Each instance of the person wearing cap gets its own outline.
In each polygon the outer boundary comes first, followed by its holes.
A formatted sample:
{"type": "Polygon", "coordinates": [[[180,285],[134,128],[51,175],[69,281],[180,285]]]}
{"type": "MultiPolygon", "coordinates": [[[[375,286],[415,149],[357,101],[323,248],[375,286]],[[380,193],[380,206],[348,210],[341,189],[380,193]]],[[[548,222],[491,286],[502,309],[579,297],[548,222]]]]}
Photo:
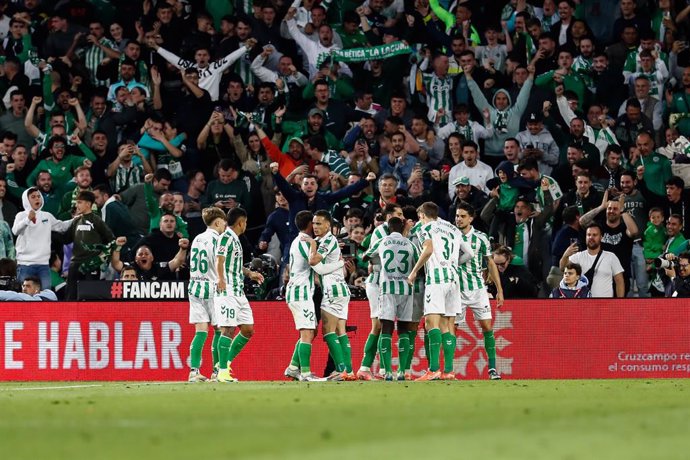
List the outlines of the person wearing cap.
{"type": "Polygon", "coordinates": [[[456,177],[468,177],[471,185],[486,193],[489,191],[486,186],[487,181],[494,177],[494,173],[491,167],[478,159],[479,155],[479,146],[471,140],[467,140],[462,143],[462,153],[463,161],[454,166],[450,171],[449,180],[448,194],[451,200],[455,192],[453,183],[456,177]]]}
{"type": "MultiPolygon", "coordinates": [[[[279,130],[278,124],[282,127],[282,132],[286,135],[286,139],[282,147],[283,151],[287,150],[290,142],[295,138],[304,139],[313,135],[320,134],[324,136],[329,149],[339,150],[342,146],[340,142],[331,130],[326,129],[326,124],[327,116],[321,109],[314,107],[309,110],[306,120],[296,121],[284,121],[276,119],[276,130],[279,130]]],[[[320,86],[325,86],[327,91],[327,85],[324,81],[323,85],[317,84],[316,92],[320,91],[320,86]]]]}
{"type": "Polygon", "coordinates": [[[305,153],[304,142],[300,137],[292,136],[288,137],[286,142],[287,148],[285,154],[269,139],[262,127],[254,126],[262,144],[265,149],[270,160],[279,164],[279,171],[282,176],[286,177],[299,166],[305,164],[305,153]]]}
{"type": "Polygon", "coordinates": [[[523,153],[523,157],[535,158],[539,164],[539,169],[542,174],[550,174],[559,161],[560,151],[553,137],[548,130],[544,127],[542,114],[538,112],[533,112],[528,115],[527,122],[527,129],[518,133],[516,138],[520,144],[523,153]]]}
{"type": "MultiPolygon", "coordinates": [[[[474,209],[481,210],[489,200],[488,195],[470,184],[470,179],[465,176],[461,176],[452,181],[455,191],[452,201],[448,209],[447,216],[456,216],[457,204],[463,201],[472,205],[474,209]]],[[[474,221],[475,227],[485,232],[489,229],[479,218],[474,221]]]]}

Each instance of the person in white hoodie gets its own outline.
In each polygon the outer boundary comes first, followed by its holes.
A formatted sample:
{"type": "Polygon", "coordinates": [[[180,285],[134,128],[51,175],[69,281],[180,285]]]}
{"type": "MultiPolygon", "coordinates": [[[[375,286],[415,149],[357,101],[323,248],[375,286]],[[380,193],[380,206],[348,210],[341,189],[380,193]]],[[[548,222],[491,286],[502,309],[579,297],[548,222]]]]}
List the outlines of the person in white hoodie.
{"type": "Polygon", "coordinates": [[[63,233],[68,229],[73,219],[62,221],[58,220],[51,214],[42,210],[44,202],[41,192],[35,186],[23,191],[22,200],[24,210],[17,214],[12,229],[13,234],[17,236],[16,246],[17,278],[21,283],[29,276],[37,276],[40,280],[42,286],[51,286],[49,261],[51,250],[51,231],[63,233]]]}

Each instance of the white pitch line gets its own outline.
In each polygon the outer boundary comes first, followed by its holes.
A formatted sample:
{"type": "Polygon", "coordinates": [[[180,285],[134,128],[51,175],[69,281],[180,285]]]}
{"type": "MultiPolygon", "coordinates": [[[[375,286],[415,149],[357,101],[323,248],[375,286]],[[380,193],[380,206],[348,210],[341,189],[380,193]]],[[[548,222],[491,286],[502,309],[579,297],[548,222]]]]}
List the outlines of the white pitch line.
{"type": "Polygon", "coordinates": [[[98,387],[102,387],[102,384],[91,384],[89,385],[78,385],[60,386],[38,387],[24,387],[4,388],[0,388],[0,391],[34,391],[47,390],[62,389],[81,388],[98,387]]]}

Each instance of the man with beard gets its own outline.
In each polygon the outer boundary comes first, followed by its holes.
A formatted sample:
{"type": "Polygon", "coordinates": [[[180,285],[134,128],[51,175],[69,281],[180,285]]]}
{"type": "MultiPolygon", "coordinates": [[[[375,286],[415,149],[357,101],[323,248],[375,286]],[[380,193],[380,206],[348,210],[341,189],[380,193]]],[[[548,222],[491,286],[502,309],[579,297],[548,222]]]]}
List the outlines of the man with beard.
{"type": "Polygon", "coordinates": [[[479,149],[477,144],[470,140],[465,140],[462,145],[462,153],[463,161],[454,166],[450,171],[448,179],[449,184],[448,191],[448,196],[452,199],[454,194],[455,180],[460,177],[465,177],[469,178],[469,184],[485,193],[489,191],[486,185],[487,182],[494,177],[494,172],[490,166],[478,159],[479,153],[479,149]]]}
{"type": "Polygon", "coordinates": [[[50,139],[48,146],[50,157],[40,161],[36,167],[27,179],[27,183],[33,184],[36,180],[37,176],[40,171],[48,171],[56,184],[66,184],[71,180],[73,171],[80,166],[85,165],[90,168],[92,161],[96,159],[93,155],[89,158],[73,155],[66,155],[67,142],[65,138],[56,136],[50,139]]]}
{"type": "Polygon", "coordinates": [[[107,99],[111,102],[117,102],[117,92],[120,87],[124,87],[131,91],[136,87],[140,88],[148,95],[150,90],[142,83],[136,80],[136,63],[130,59],[126,59],[121,62],[120,69],[120,80],[114,83],[109,86],[107,99]]]}
{"type": "MultiPolygon", "coordinates": [[[[83,191],[91,191],[92,178],[91,173],[89,168],[85,166],[80,166],[75,170],[74,177],[74,182],[76,186],[74,189],[65,193],[62,198],[59,211],[58,218],[62,220],[68,219],[72,216],[77,196],[83,191]]],[[[97,211],[97,207],[94,205],[91,211],[97,211]]]]}
{"type": "Polygon", "coordinates": [[[178,232],[176,226],[176,217],[172,214],[163,214],[160,219],[158,228],[153,229],[149,234],[145,236],[137,243],[135,247],[141,245],[149,247],[153,255],[155,260],[169,260],[175,257],[179,248],[179,242],[182,238],[178,232]]]}
{"type": "MultiPolygon", "coordinates": [[[[303,139],[318,134],[323,135],[330,149],[340,150],[341,143],[331,130],[326,129],[326,125],[327,115],[320,109],[315,107],[309,110],[306,120],[298,121],[289,121],[283,122],[282,118],[276,120],[276,125],[282,124],[282,131],[286,136],[286,140],[283,146],[283,150],[286,150],[290,141],[294,138],[299,138],[303,139]]],[[[315,84],[317,94],[319,94],[325,86],[318,83],[315,84]]]]}
{"type": "Polygon", "coordinates": [[[601,242],[602,248],[617,255],[624,272],[624,297],[628,290],[630,281],[633,241],[637,237],[639,230],[633,218],[628,212],[624,212],[625,195],[621,193],[618,197],[610,197],[611,193],[608,189],[604,194],[601,205],[581,216],[580,221],[581,226],[588,227],[594,220],[598,223],[601,230],[601,242]],[[605,217],[599,214],[605,210],[605,217]]]}
{"type": "Polygon", "coordinates": [[[602,197],[601,193],[597,192],[593,186],[590,174],[586,172],[580,172],[575,179],[575,188],[568,191],[562,199],[556,212],[554,220],[554,228],[561,228],[563,210],[570,206],[576,207],[580,216],[599,206],[602,197]]]}
{"type": "Polygon", "coordinates": [[[284,153],[269,139],[264,130],[257,126],[256,131],[270,159],[274,162],[278,163],[280,174],[286,177],[298,167],[305,164],[305,154],[304,141],[299,137],[288,137],[286,144],[286,152],[284,153]]]}
{"type": "MultiPolygon", "coordinates": [[[[179,249],[174,258],[168,261],[156,261],[153,256],[151,249],[147,246],[143,245],[139,246],[136,252],[134,260],[134,267],[137,272],[137,279],[144,281],[163,280],[174,280],[177,269],[181,267],[185,260],[189,243],[187,239],[183,238],[179,240],[179,249]]],[[[120,237],[116,239],[117,248],[113,251],[111,264],[115,270],[121,271],[125,266],[120,257],[120,248],[127,243],[127,237],[120,237]]]]}
{"type": "Polygon", "coordinates": [[[630,152],[631,148],[635,147],[637,137],[645,132],[653,132],[654,129],[652,121],[642,111],[640,102],[635,98],[629,98],[625,104],[625,110],[624,114],[618,117],[616,121],[615,135],[624,152],[630,152]]]}
{"type": "Polygon", "coordinates": [[[646,268],[646,262],[644,254],[642,231],[647,225],[648,219],[646,201],[641,192],[636,188],[637,182],[636,175],[630,171],[624,171],[620,176],[619,188],[621,193],[625,197],[624,206],[624,210],[628,212],[635,222],[640,232],[634,240],[632,249],[631,264],[631,277],[637,286],[638,297],[648,297],[649,279],[646,268]]]}
{"type": "Polygon", "coordinates": [[[380,161],[379,170],[381,174],[391,174],[398,178],[400,187],[406,190],[407,186],[407,182],[411,175],[414,168],[418,163],[417,158],[408,154],[405,148],[405,135],[400,132],[396,132],[390,138],[390,150],[387,155],[382,155],[380,161]]]}
{"type": "Polygon", "coordinates": [[[604,159],[601,166],[595,169],[593,173],[593,179],[596,187],[602,191],[607,189],[614,188],[619,184],[621,175],[624,170],[621,164],[623,153],[620,146],[611,144],[607,147],[605,152],[604,159]]]}
{"type": "Polygon", "coordinates": [[[31,184],[36,186],[41,193],[43,198],[43,205],[42,210],[48,212],[54,216],[57,217],[59,209],[61,197],[62,197],[54,187],[52,177],[49,171],[44,170],[39,172],[35,182],[31,184]]]}
{"type": "Polygon", "coordinates": [[[579,251],[578,243],[571,244],[564,253],[559,264],[562,271],[568,263],[577,263],[582,267],[583,275],[588,279],[591,293],[593,298],[610,298],[617,297],[621,298],[625,296],[625,288],[624,271],[618,258],[614,253],[604,250],[601,243],[603,230],[598,223],[591,223],[586,230],[586,240],[587,250],[579,251]]]}

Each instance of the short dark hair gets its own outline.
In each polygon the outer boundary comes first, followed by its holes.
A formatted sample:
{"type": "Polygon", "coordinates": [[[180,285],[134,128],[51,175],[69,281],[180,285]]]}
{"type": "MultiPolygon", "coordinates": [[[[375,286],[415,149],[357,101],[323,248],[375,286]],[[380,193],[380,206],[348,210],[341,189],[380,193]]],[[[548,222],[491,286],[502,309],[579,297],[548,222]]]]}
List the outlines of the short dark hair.
{"type": "Polygon", "coordinates": [[[524,170],[539,170],[538,161],[532,158],[526,158],[522,160],[521,160],[517,168],[517,172],[524,170]]]}
{"type": "Polygon", "coordinates": [[[397,217],[393,217],[388,220],[388,226],[389,230],[392,234],[392,232],[402,233],[404,229],[404,225],[405,225],[403,220],[397,217]]]}
{"type": "Polygon", "coordinates": [[[76,200],[86,201],[92,204],[95,202],[95,196],[93,192],[91,191],[86,190],[79,192],[76,197],[76,200]]]}
{"type": "Polygon", "coordinates": [[[382,213],[384,217],[384,221],[387,216],[392,215],[395,211],[395,210],[399,208],[402,209],[400,205],[396,203],[387,203],[382,210],[382,213]]]}
{"type": "Polygon", "coordinates": [[[568,262],[565,266],[565,270],[571,269],[569,270],[574,270],[578,276],[581,276],[582,272],[582,268],[580,264],[571,262],[568,262]]]}
{"type": "Polygon", "coordinates": [[[40,278],[37,276],[36,276],[31,275],[24,278],[24,281],[28,281],[37,285],[40,290],[42,288],[42,284],[40,278]]]}
{"type": "Polygon", "coordinates": [[[97,191],[100,193],[104,194],[111,195],[111,194],[110,190],[108,186],[104,184],[99,184],[92,188],[93,192],[97,191]]]}
{"type": "Polygon", "coordinates": [[[332,223],[332,219],[331,215],[328,211],[322,210],[318,210],[314,213],[314,217],[320,217],[326,220],[330,223],[332,223]]]}
{"type": "Polygon", "coordinates": [[[603,234],[603,229],[602,225],[597,222],[592,222],[585,228],[588,230],[591,228],[597,228],[602,236],[603,234]]]}
{"type": "Polygon", "coordinates": [[[479,147],[478,146],[474,141],[470,140],[464,140],[466,141],[462,142],[462,148],[463,150],[467,147],[473,148],[475,151],[479,151],[479,147]]]}
{"type": "Polygon", "coordinates": [[[313,218],[313,213],[307,210],[303,210],[298,212],[295,217],[295,224],[298,230],[302,231],[307,229],[313,218]]]}
{"type": "Polygon", "coordinates": [[[667,180],[665,184],[667,186],[675,186],[681,189],[684,189],[685,185],[684,181],[681,177],[677,176],[673,176],[667,180]]]}
{"type": "Polygon", "coordinates": [[[231,209],[228,213],[227,218],[227,222],[228,226],[234,226],[240,218],[247,218],[247,212],[243,208],[238,207],[231,209]]]}
{"type": "Polygon", "coordinates": [[[562,215],[563,222],[567,225],[570,225],[576,222],[579,218],[580,213],[577,206],[569,206],[564,209],[562,215]]]}
{"type": "Polygon", "coordinates": [[[327,143],[323,135],[318,134],[310,137],[307,142],[311,148],[318,150],[320,152],[324,152],[328,150],[327,143]]]}
{"type": "Polygon", "coordinates": [[[456,209],[456,213],[458,209],[459,210],[463,210],[467,212],[470,216],[474,217],[476,211],[474,207],[469,203],[465,201],[461,201],[457,204],[456,209]]]}
{"type": "Polygon", "coordinates": [[[156,181],[165,180],[172,182],[172,175],[168,169],[162,168],[158,168],[154,173],[154,178],[152,178],[156,181]]]}

